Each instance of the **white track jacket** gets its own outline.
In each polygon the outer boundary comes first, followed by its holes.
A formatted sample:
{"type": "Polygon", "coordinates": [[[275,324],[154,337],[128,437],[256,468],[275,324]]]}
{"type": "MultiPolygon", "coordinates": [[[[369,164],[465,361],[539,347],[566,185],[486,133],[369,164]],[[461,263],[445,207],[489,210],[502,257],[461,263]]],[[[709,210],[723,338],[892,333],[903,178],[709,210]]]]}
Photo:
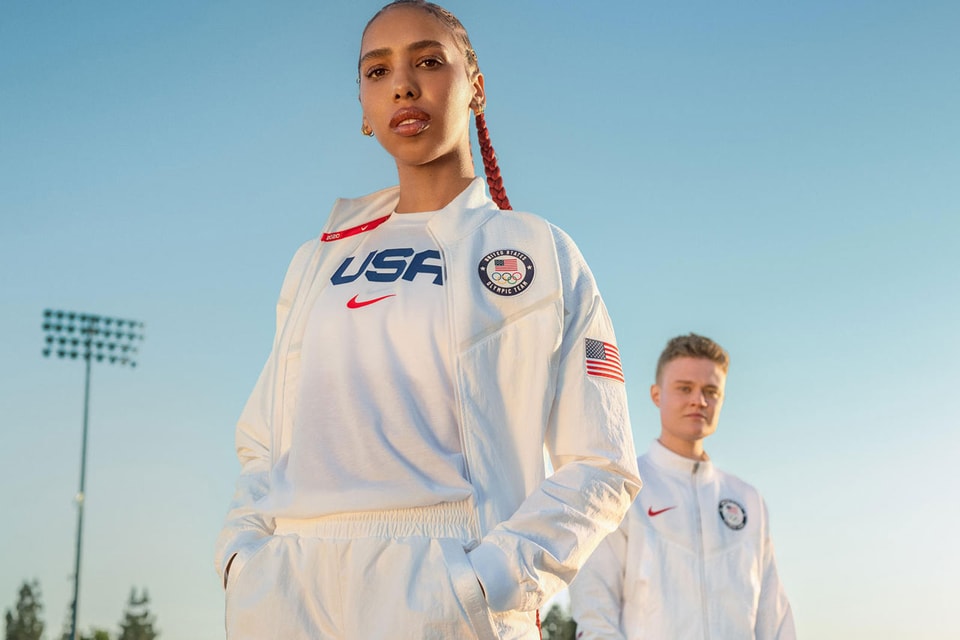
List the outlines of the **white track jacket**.
{"type": "MultiPolygon", "coordinates": [[[[623,382],[607,377],[588,346],[615,345],[614,331],[590,271],[572,241],[559,229],[531,214],[499,210],[488,197],[479,177],[426,226],[439,246],[443,260],[461,444],[483,538],[468,545],[468,555],[493,611],[532,611],[568,584],[598,543],[619,524],[640,487],[623,382]],[[498,286],[490,261],[499,256],[516,260],[523,277],[508,288],[498,286]],[[545,479],[543,448],[547,448],[555,473],[545,479]]],[[[237,424],[235,444],[242,469],[223,529],[216,544],[216,567],[222,578],[227,561],[236,553],[231,572],[258,550],[274,531],[274,518],[260,509],[270,492],[273,465],[289,446],[296,407],[300,349],[307,315],[319,290],[329,284],[332,271],[354,251],[364,231],[392,212],[398,199],[397,187],[357,199],[336,201],[322,236],[304,244],[295,255],[283,283],[277,307],[277,329],[271,353],[237,424]]]]}
{"type": "Polygon", "coordinates": [[[708,461],[699,462],[679,456],[654,441],[648,453],[637,460],[645,487],[618,530],[604,540],[570,587],[571,609],[578,626],[578,639],[679,640],[794,640],[796,636],[791,609],[777,573],[765,504],[755,487],[717,469],[708,461]]]}

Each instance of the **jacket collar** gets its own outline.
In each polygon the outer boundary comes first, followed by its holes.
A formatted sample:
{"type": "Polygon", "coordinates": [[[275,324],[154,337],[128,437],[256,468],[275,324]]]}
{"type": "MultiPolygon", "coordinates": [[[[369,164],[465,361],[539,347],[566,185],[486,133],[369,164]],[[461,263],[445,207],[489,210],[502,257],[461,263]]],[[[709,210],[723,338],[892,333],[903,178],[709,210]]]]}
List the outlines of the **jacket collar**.
{"type": "Polygon", "coordinates": [[[658,440],[654,440],[649,449],[647,455],[651,462],[671,475],[689,477],[695,473],[703,480],[710,480],[715,474],[714,466],[709,459],[698,461],[681,456],[664,447],[658,440]]]}
{"type": "Polygon", "coordinates": [[[480,226],[500,211],[493,201],[487,196],[484,179],[476,176],[469,185],[452,201],[442,211],[444,215],[433,216],[428,224],[429,228],[440,238],[450,242],[458,240],[471,234],[480,226]]]}
{"type": "MultiPolygon", "coordinates": [[[[487,195],[484,179],[476,176],[467,187],[442,210],[443,215],[433,216],[428,224],[429,228],[446,241],[454,241],[468,235],[500,210],[487,195]]],[[[335,202],[325,231],[337,231],[375,220],[393,212],[399,200],[399,186],[394,186],[362,197],[353,199],[341,198],[335,202]]]]}

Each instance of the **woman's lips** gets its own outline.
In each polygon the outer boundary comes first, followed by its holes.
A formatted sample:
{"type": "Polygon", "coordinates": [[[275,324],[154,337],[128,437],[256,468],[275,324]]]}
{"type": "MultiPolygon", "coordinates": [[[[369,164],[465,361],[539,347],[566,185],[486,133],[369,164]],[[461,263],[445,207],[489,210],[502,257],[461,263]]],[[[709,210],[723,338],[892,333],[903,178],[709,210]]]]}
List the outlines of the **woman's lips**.
{"type": "Polygon", "coordinates": [[[389,125],[392,131],[398,135],[407,137],[417,135],[429,127],[430,123],[430,115],[420,109],[412,108],[405,108],[395,112],[391,118],[389,125]]]}

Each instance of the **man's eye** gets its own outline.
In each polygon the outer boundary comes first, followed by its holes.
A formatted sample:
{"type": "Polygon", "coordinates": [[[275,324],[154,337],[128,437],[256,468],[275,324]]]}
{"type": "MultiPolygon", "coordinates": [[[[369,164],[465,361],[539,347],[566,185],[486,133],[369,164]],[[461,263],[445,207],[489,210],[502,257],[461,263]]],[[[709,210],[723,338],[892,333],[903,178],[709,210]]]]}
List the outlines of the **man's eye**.
{"type": "Polygon", "coordinates": [[[365,77],[372,79],[377,79],[383,77],[387,73],[387,69],[383,67],[373,67],[365,72],[365,77]]]}

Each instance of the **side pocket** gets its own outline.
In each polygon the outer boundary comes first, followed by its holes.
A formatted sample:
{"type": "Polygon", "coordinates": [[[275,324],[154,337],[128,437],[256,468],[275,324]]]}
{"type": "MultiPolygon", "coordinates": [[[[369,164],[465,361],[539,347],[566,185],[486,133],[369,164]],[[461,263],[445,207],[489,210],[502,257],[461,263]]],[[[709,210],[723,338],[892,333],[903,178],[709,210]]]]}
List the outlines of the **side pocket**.
{"type": "Polygon", "coordinates": [[[283,545],[284,537],[270,535],[251,547],[246,547],[240,550],[231,568],[226,587],[224,612],[226,637],[230,639],[306,637],[281,633],[274,635],[269,625],[277,625],[279,616],[276,612],[277,590],[277,576],[284,560],[283,545]]]}
{"type": "Polygon", "coordinates": [[[471,625],[477,634],[478,640],[499,640],[499,635],[496,631],[484,595],[477,577],[461,543],[457,540],[445,538],[438,540],[454,591],[469,620],[471,625]]]}
{"type": "Polygon", "coordinates": [[[229,569],[225,588],[229,592],[240,577],[243,571],[253,559],[260,555],[267,546],[276,539],[276,536],[271,535],[265,537],[258,545],[251,548],[244,548],[239,550],[235,555],[229,569]]]}

